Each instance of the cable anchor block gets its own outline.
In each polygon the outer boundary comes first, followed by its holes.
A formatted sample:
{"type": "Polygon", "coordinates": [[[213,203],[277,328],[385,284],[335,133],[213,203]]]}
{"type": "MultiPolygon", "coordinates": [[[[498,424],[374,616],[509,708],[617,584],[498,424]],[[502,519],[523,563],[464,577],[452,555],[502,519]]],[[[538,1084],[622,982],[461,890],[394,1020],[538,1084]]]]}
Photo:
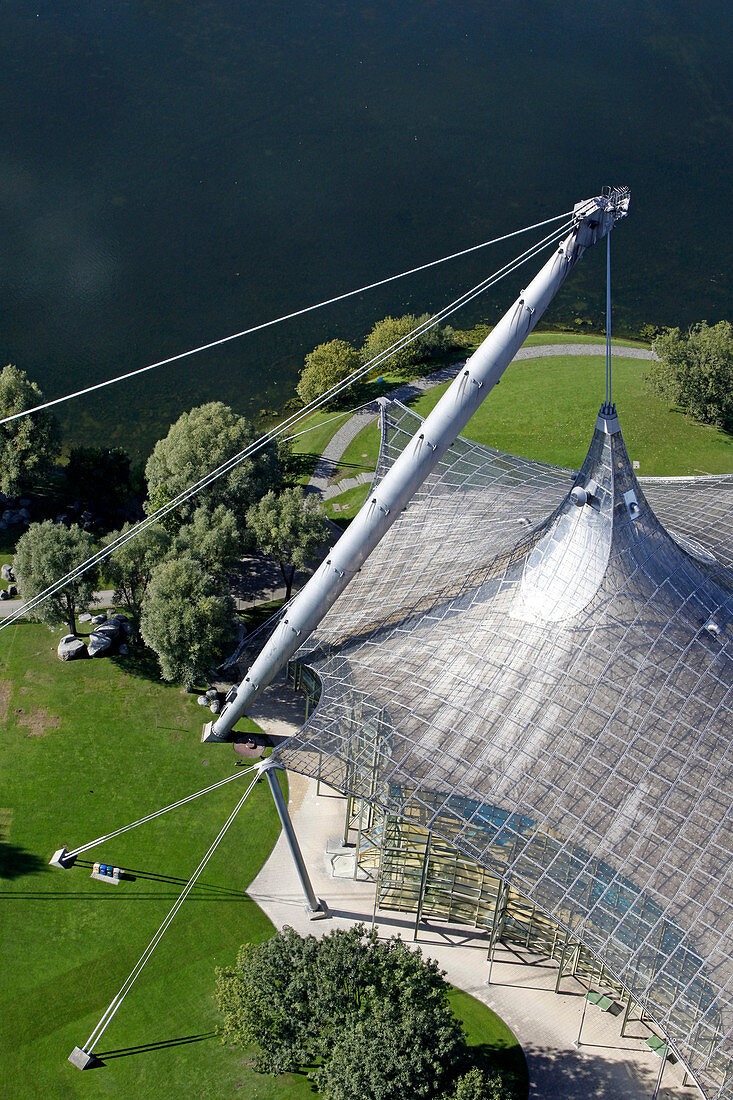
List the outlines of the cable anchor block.
{"type": "Polygon", "coordinates": [[[68,847],[64,846],[56,851],[49,862],[49,865],[63,869],[70,869],[76,861],[77,856],[69,853],[68,847]]]}

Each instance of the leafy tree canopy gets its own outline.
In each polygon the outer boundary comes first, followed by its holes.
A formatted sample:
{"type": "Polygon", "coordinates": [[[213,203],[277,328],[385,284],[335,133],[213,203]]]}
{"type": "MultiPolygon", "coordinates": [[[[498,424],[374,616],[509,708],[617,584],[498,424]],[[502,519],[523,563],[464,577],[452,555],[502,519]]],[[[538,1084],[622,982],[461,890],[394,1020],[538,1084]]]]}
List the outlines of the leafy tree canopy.
{"type": "MultiPolygon", "coordinates": [[[[70,529],[49,520],[40,523],[33,523],[18,541],[14,559],[14,569],[22,596],[26,600],[32,599],[90,557],[96,550],[94,541],[90,535],[74,524],[70,529]]],[[[55,594],[38,605],[30,616],[50,625],[65,624],[70,633],[76,633],[76,614],[88,610],[93,599],[97,580],[96,567],[66,585],[55,594]]]]}
{"type": "MultiPolygon", "coordinates": [[[[168,554],[171,544],[171,535],[159,524],[152,524],[116,549],[105,562],[105,571],[115,590],[114,597],[116,603],[122,603],[128,608],[135,622],[139,621],[144,598],[154,570],[168,554]]],[[[105,542],[111,543],[135,526],[127,522],[120,531],[112,533],[105,542]]]]}
{"type": "MultiPolygon", "coordinates": [[[[391,369],[403,370],[441,354],[452,346],[454,341],[454,332],[450,326],[435,325],[418,336],[411,342],[403,346],[385,361],[384,370],[391,369]]],[[[397,318],[389,316],[376,323],[367,337],[361,351],[362,360],[366,363],[389,349],[393,344],[407,336],[429,319],[429,313],[418,316],[408,314],[397,318]]]]}
{"type": "Polygon", "coordinates": [[[217,970],[216,997],[223,1019],[223,1039],[259,1049],[258,1068],[275,1072],[316,1064],[313,1078],[326,1100],[392,1100],[395,1096],[429,1100],[500,1100],[502,1093],[490,1091],[493,1083],[480,1072],[472,1072],[463,1029],[450,1010],[443,974],[434,961],[426,960],[397,938],[381,944],[375,932],[358,925],[348,930],[335,930],[318,941],[312,935],[304,938],[287,927],[263,944],[243,944],[234,967],[217,970]]]}
{"type": "Polygon", "coordinates": [[[286,489],[278,495],[270,491],[247,512],[247,524],[260,550],[271,556],[278,562],[286,587],[286,598],[290,598],[295,572],[309,563],[327,538],[328,525],[314,497],[306,497],[302,487],[286,489]]]}
{"type": "Polygon", "coordinates": [[[729,431],[733,430],[733,327],[730,322],[722,321],[712,327],[703,321],[683,333],[678,328],[668,329],[654,340],[653,347],[659,361],[650,364],[649,377],[657,392],[673,401],[693,418],[729,431]]]}
{"type": "MultiPolygon", "coordinates": [[[[60,433],[56,419],[47,412],[40,412],[0,426],[0,490],[8,497],[19,496],[32,480],[45,476],[60,452],[60,433]]],[[[28,378],[25,372],[10,364],[0,370],[0,418],[31,408],[42,402],[43,396],[38,386],[28,378]]]]}
{"type": "MultiPolygon", "coordinates": [[[[349,342],[339,339],[335,339],[317,346],[305,359],[305,364],[297,388],[297,393],[304,404],[308,404],[359,368],[361,364],[359,353],[349,342]]],[[[338,398],[328,403],[335,404],[339,402],[338,398]]]]}
{"type": "MultiPolygon", "coordinates": [[[[171,427],[166,437],[158,441],[146,465],[148,500],[146,510],[150,513],[246,448],[257,436],[251,423],[220,402],[212,402],[183,413],[171,427]]],[[[267,490],[280,485],[281,475],[276,448],[264,448],[243,461],[179,507],[166,525],[172,530],[191,518],[196,508],[203,507],[212,512],[219,503],[232,510],[241,526],[247,508],[267,490]]]]}
{"type": "Polygon", "coordinates": [[[243,551],[243,538],[241,529],[233,512],[223,505],[218,505],[212,512],[201,506],[195,510],[190,522],[181,527],[175,539],[175,548],[177,553],[197,559],[201,564],[204,570],[213,576],[219,576],[234,564],[243,551]]]}
{"type": "Polygon", "coordinates": [[[230,596],[218,594],[219,588],[215,579],[206,573],[198,561],[183,557],[164,561],[154,569],[143,604],[140,625],[143,640],[157,655],[163,678],[169,681],[181,682],[187,689],[208,678],[212,669],[222,658],[235,633],[233,621],[234,604],[230,596]]]}

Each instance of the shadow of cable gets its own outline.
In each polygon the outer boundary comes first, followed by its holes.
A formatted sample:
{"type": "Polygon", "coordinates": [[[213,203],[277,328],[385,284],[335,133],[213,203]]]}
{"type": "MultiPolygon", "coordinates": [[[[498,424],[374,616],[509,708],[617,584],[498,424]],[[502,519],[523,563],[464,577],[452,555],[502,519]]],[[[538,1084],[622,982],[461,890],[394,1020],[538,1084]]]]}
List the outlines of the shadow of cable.
{"type": "MultiPolygon", "coordinates": [[[[142,880],[159,882],[184,887],[189,880],[184,878],[166,875],[160,873],[125,867],[124,871],[123,880],[130,881],[142,880]]],[[[199,882],[196,886],[197,891],[215,894],[224,897],[246,897],[246,892],[233,890],[227,887],[199,882]]],[[[81,867],[91,868],[93,865],[92,861],[78,859],[76,864],[81,867]]]]}
{"type": "Polygon", "coordinates": [[[205,1033],[148,1043],[120,1049],[100,1052],[95,1052],[95,1057],[101,1061],[170,1048],[200,1042],[216,1037],[216,1029],[205,1033]]]}

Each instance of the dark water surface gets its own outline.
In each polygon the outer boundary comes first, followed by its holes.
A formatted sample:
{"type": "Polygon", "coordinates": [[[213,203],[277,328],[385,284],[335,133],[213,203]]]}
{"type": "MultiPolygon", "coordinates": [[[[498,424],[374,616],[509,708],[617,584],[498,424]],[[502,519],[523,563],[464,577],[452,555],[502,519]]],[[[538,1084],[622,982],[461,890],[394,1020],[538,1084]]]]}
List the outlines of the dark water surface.
{"type": "MultiPolygon", "coordinates": [[[[713,322],[731,314],[731,15],[724,0],[618,2],[608,9],[575,0],[481,3],[472,0],[393,2],[198,0],[4,0],[0,6],[0,208],[2,212],[0,358],[26,368],[49,398],[569,208],[607,183],[632,187],[633,213],[614,233],[615,305],[618,324],[713,322]]],[[[181,409],[219,397],[253,416],[288,399],[305,351],[335,334],[357,340],[386,312],[437,308],[519,250],[491,250],[150,375],[67,407],[62,420],[68,440],[121,442],[144,453],[181,409]]],[[[598,248],[572,277],[548,319],[598,318],[602,308],[604,256],[598,248]]],[[[523,283],[521,273],[472,306],[455,323],[497,317],[523,283]]]]}

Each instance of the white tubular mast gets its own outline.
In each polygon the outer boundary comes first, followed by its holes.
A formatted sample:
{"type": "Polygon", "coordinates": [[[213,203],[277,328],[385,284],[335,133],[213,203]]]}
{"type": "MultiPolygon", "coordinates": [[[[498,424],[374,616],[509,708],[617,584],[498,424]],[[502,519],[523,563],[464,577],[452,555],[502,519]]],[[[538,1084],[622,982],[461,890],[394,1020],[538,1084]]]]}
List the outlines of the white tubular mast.
{"type": "Polygon", "coordinates": [[[618,188],[574,206],[574,225],[566,238],[469,360],[352,522],[315,573],[291,603],[286,614],[240,684],[235,695],[215,721],[205,726],[202,741],[229,741],[233,727],[313,631],[491,391],[586,249],[609,233],[616,221],[627,213],[630,195],[627,188],[618,188]]]}

